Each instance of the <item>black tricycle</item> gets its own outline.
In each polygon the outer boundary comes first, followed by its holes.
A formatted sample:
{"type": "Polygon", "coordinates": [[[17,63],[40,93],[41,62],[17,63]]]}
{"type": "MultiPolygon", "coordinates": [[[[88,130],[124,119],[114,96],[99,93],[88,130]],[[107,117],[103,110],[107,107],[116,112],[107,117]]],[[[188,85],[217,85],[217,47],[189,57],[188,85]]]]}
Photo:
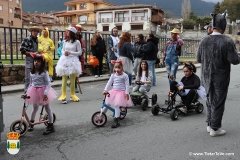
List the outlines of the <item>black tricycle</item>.
{"type": "MultiPolygon", "coordinates": [[[[154,115],[158,115],[159,112],[162,112],[170,115],[170,118],[173,120],[177,120],[178,118],[179,113],[181,112],[179,108],[183,107],[186,105],[182,102],[176,104],[176,97],[179,93],[179,91],[176,91],[172,92],[168,92],[168,100],[165,101],[165,104],[168,106],[165,108],[160,106],[156,104],[157,105],[153,105],[152,110],[152,114],[154,115]]],[[[197,91],[196,93],[191,104],[187,109],[188,110],[192,110],[194,109],[196,113],[202,113],[204,109],[204,108],[203,104],[198,101],[199,95],[198,97],[197,91]]]]}

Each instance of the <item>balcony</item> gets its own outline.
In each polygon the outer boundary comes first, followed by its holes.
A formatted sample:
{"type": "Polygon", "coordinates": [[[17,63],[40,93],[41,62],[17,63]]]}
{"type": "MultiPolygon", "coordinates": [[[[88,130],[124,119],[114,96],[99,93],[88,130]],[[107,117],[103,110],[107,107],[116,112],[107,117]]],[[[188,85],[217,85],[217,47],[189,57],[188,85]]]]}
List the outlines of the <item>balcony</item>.
{"type": "Polygon", "coordinates": [[[133,16],[135,17],[131,17],[131,21],[133,22],[140,21],[147,21],[147,17],[141,16],[133,16]]]}
{"type": "Polygon", "coordinates": [[[99,18],[98,21],[98,23],[109,23],[113,22],[113,19],[111,18],[99,18]]]}
{"type": "Polygon", "coordinates": [[[129,17],[121,17],[113,19],[116,21],[114,22],[129,22],[129,17]]]}
{"type": "Polygon", "coordinates": [[[158,15],[152,15],[151,20],[151,22],[156,23],[162,23],[162,16],[158,15]]]}
{"type": "Polygon", "coordinates": [[[94,21],[79,21],[80,24],[96,24],[96,22],[94,21]]]}
{"type": "Polygon", "coordinates": [[[21,21],[21,15],[16,13],[14,14],[14,18],[19,18],[21,21]]]}

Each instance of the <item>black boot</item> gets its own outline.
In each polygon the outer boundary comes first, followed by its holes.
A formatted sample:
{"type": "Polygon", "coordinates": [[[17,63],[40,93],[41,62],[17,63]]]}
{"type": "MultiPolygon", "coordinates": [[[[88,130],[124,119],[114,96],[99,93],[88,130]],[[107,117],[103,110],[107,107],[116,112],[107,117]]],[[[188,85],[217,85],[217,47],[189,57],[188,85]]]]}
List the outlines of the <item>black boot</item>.
{"type": "Polygon", "coordinates": [[[47,135],[52,133],[56,131],[55,130],[53,124],[54,123],[48,123],[48,125],[46,129],[43,133],[43,135],[47,135]]]}
{"type": "MultiPolygon", "coordinates": [[[[28,127],[28,131],[30,132],[34,131],[33,130],[34,125],[29,125],[28,127]]],[[[34,123],[34,120],[30,120],[31,123],[34,123]]]]}
{"type": "Polygon", "coordinates": [[[120,126],[119,120],[120,119],[115,117],[114,119],[114,123],[112,124],[111,128],[116,128],[120,126]]]}

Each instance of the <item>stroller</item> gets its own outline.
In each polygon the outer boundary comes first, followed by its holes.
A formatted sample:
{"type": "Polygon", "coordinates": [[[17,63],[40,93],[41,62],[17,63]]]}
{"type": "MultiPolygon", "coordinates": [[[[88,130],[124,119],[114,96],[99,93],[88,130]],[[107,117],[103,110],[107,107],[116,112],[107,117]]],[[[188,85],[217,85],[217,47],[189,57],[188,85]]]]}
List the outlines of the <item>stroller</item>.
{"type": "MultiPolygon", "coordinates": [[[[170,115],[170,118],[173,120],[177,120],[178,118],[179,113],[181,112],[179,108],[180,108],[186,105],[182,102],[176,104],[176,96],[180,94],[178,93],[181,91],[175,91],[173,92],[169,92],[168,95],[168,100],[164,102],[167,106],[166,108],[162,107],[161,107],[158,105],[154,105],[152,108],[152,114],[154,115],[158,115],[159,112],[162,112],[170,115]]],[[[197,91],[196,92],[191,104],[190,105],[187,109],[189,110],[193,110],[194,109],[196,113],[202,113],[204,109],[204,108],[203,104],[198,101],[199,97],[197,91]]]]}

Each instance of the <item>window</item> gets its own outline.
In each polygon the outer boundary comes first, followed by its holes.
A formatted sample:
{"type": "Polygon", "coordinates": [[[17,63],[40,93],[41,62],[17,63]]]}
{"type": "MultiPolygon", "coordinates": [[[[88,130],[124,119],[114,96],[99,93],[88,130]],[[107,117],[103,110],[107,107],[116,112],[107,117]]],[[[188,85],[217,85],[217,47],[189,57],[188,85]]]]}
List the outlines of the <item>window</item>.
{"type": "Polygon", "coordinates": [[[79,17],[79,23],[82,24],[86,24],[87,22],[87,15],[83,15],[79,17]]]}
{"type": "Polygon", "coordinates": [[[131,30],[143,30],[143,25],[131,25],[131,30]]]}
{"type": "Polygon", "coordinates": [[[16,0],[16,3],[20,3],[19,0],[16,0]]]}
{"type": "Polygon", "coordinates": [[[87,8],[85,3],[81,3],[83,4],[80,4],[80,9],[86,9],[87,8]]]}
{"type": "Polygon", "coordinates": [[[103,31],[109,31],[109,26],[103,26],[103,31]]]}
{"type": "Polygon", "coordinates": [[[118,30],[122,30],[122,26],[116,26],[118,30]]]}
{"type": "Polygon", "coordinates": [[[0,10],[3,10],[3,6],[1,4],[0,6],[0,10]]]}
{"type": "Polygon", "coordinates": [[[10,26],[13,26],[13,21],[11,21],[10,24],[10,26]]]}
{"type": "Polygon", "coordinates": [[[0,18],[0,24],[3,24],[3,19],[0,18]]]}
{"type": "Polygon", "coordinates": [[[13,9],[11,8],[9,8],[9,12],[12,13],[13,13],[13,9]]]}

